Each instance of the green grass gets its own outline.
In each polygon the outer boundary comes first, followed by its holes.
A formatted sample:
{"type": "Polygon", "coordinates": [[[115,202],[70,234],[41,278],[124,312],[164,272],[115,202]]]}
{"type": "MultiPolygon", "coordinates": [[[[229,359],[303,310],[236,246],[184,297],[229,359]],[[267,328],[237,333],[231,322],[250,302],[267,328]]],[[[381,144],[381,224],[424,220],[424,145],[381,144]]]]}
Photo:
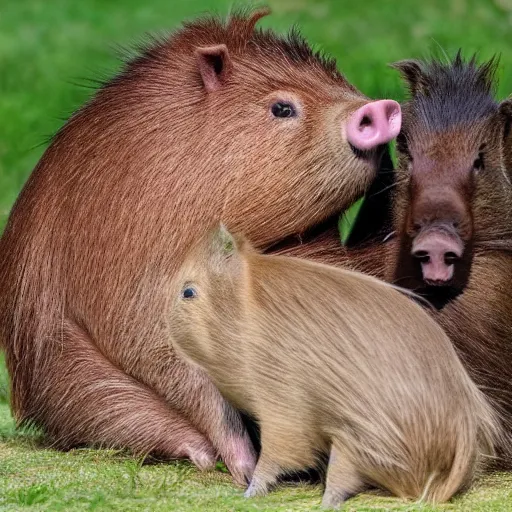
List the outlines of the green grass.
{"type": "MultiPolygon", "coordinates": [[[[243,491],[232,484],[229,475],[220,470],[200,474],[186,462],[144,465],[122,453],[108,450],[78,450],[62,453],[43,446],[40,434],[33,431],[16,431],[6,404],[0,404],[0,510],[22,510],[27,509],[60,511],[99,510],[140,511],[293,511],[320,510],[322,487],[304,484],[282,486],[265,498],[247,500],[242,497],[243,491]]],[[[376,494],[361,495],[347,503],[345,510],[375,511],[380,510],[413,511],[501,511],[512,510],[512,475],[498,474],[489,477],[476,485],[470,493],[452,503],[435,509],[376,494]]]]}
{"type": "MultiPolygon", "coordinates": [[[[92,90],[75,85],[100,76],[111,76],[120,65],[110,47],[115,44],[127,45],[148,32],[160,32],[177,26],[181,20],[212,10],[225,14],[234,3],[226,0],[80,0],[2,0],[0,20],[0,228],[28,175],[44,149],[47,138],[57,130],[68,115],[88,98],[92,90]]],[[[199,474],[186,463],[143,466],[123,454],[105,451],[81,450],[62,454],[43,447],[37,433],[16,431],[7,407],[7,377],[0,359],[0,510],[71,510],[313,510],[320,502],[321,488],[304,485],[284,488],[265,499],[245,501],[223,472],[199,474]]],[[[425,0],[421,2],[373,0],[269,0],[274,16],[262,21],[262,25],[283,31],[298,22],[306,36],[318,46],[338,57],[340,70],[368,96],[402,99],[403,93],[397,73],[387,67],[387,63],[410,57],[426,57],[432,52],[453,55],[460,46],[469,54],[477,50],[483,59],[497,53],[502,53],[501,79],[498,95],[501,99],[512,92],[512,0],[425,0]]],[[[494,475],[476,486],[470,494],[438,510],[512,510],[512,479],[510,475],[494,475]]],[[[417,510],[421,509],[389,498],[365,496],[351,502],[347,510],[417,510]]]]}

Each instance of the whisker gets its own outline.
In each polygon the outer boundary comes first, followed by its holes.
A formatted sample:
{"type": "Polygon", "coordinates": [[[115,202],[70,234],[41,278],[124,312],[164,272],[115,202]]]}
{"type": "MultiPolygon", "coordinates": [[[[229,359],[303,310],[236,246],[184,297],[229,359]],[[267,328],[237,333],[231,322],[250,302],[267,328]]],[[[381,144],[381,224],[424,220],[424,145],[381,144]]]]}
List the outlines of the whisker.
{"type": "Polygon", "coordinates": [[[396,182],[392,184],[375,193],[368,197],[371,198],[372,198],[387,191],[388,190],[393,188],[397,186],[398,182],[397,184],[396,182]]]}

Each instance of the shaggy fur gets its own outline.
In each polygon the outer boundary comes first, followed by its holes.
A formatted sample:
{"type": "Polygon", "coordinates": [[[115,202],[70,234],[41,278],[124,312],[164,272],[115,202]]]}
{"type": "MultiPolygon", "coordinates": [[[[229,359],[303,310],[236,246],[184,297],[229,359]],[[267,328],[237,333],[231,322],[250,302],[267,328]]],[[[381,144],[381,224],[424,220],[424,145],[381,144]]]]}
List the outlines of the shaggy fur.
{"type": "Polygon", "coordinates": [[[445,501],[468,484],[481,463],[492,454],[497,428],[493,411],[462,366],[448,337],[423,309],[393,287],[368,276],[300,259],[256,253],[243,238],[235,240],[223,227],[210,234],[192,250],[176,280],[174,303],[170,316],[172,339],[178,352],[206,371],[228,400],[256,417],[260,421],[262,450],[247,496],[264,494],[280,474],[316,465],[318,455],[331,450],[323,505],[336,506],[372,483],[398,496],[434,502],[445,501]]]}

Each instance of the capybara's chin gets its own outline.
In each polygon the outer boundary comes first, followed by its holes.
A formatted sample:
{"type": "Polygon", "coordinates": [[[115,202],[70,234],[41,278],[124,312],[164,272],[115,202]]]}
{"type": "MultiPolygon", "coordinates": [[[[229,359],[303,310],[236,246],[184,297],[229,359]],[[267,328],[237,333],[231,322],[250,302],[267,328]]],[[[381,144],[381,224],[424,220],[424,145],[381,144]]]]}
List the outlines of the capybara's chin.
{"type": "MultiPolygon", "coordinates": [[[[275,240],[266,246],[262,252],[268,254],[278,254],[301,255],[325,259],[326,251],[334,252],[343,250],[339,230],[340,218],[344,212],[365,195],[380,171],[388,173],[389,169],[381,170],[383,155],[389,156],[389,150],[387,146],[382,145],[370,151],[361,151],[348,144],[356,158],[354,162],[353,169],[359,173],[360,177],[366,175],[367,177],[366,183],[362,181],[363,186],[358,190],[354,190],[351,201],[343,200],[346,196],[345,190],[337,209],[326,218],[318,222],[313,222],[303,230],[275,240]]],[[[375,219],[375,224],[385,223],[386,218],[375,219]]]]}

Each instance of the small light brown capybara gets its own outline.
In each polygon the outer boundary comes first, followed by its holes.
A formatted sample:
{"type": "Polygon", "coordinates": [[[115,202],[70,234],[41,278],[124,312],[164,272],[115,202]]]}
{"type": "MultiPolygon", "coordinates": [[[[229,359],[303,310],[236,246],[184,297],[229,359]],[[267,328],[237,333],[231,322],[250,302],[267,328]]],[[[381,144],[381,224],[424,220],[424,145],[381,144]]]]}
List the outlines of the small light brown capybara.
{"type": "Polygon", "coordinates": [[[205,375],[179,360],[170,348],[166,316],[170,299],[167,290],[194,236],[222,215],[262,249],[298,233],[307,247],[307,233],[336,220],[340,211],[363,193],[378,169],[386,143],[397,135],[400,125],[400,106],[392,100],[371,101],[355,89],[339,72],[334,61],[315,53],[296,31],[285,37],[254,27],[267,10],[233,14],[227,21],[208,16],[188,23],[167,38],[154,41],[78,110],[57,134],[30,177],[13,208],[0,243],[0,345],[4,346],[11,380],[12,409],[18,422],[32,421],[43,428],[55,446],[65,449],[82,445],[117,446],[166,458],[189,457],[200,467],[213,465],[219,453],[238,482],[245,482],[255,467],[255,455],[238,413],[230,408],[205,375]]]}
{"type": "Polygon", "coordinates": [[[170,318],[171,339],[179,354],[204,369],[231,403],[255,417],[260,422],[262,451],[246,496],[264,495],[281,474],[316,465],[318,455],[331,449],[323,505],[335,507],[370,484],[389,490],[397,496],[436,502],[445,501],[468,484],[482,461],[492,454],[497,424],[491,408],[463,368],[448,337],[421,307],[390,285],[368,276],[292,257],[259,254],[243,238],[232,237],[224,226],[209,233],[190,253],[178,275],[170,318]]]}

